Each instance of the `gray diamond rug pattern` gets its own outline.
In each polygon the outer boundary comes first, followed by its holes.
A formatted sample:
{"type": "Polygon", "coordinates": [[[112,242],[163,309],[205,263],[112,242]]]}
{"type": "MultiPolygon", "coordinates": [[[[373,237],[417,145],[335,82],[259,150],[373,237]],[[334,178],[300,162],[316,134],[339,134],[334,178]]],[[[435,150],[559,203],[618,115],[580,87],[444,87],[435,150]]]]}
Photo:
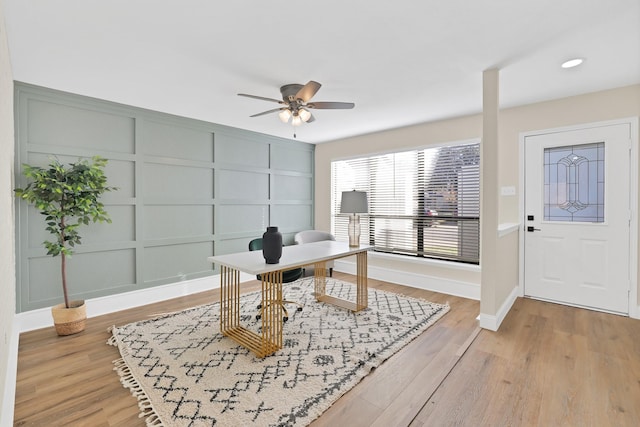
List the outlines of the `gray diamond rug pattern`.
{"type": "MultiPolygon", "coordinates": [[[[449,310],[449,306],[374,289],[368,289],[369,308],[356,313],[329,304],[316,302],[313,293],[313,278],[304,278],[284,286],[285,298],[303,303],[303,311],[296,311],[295,306],[289,307],[289,319],[284,325],[282,349],[263,359],[257,358],[248,350],[222,335],[219,329],[219,303],[213,303],[111,329],[112,336],[107,343],[118,347],[122,358],[113,362],[122,382],[138,400],[141,415],[149,426],[306,426],[376,367],[433,324],[449,310]]],[[[261,322],[255,319],[261,292],[253,292],[241,296],[242,325],[258,332],[261,322]]],[[[355,284],[327,278],[327,294],[355,301],[355,284]]]]}

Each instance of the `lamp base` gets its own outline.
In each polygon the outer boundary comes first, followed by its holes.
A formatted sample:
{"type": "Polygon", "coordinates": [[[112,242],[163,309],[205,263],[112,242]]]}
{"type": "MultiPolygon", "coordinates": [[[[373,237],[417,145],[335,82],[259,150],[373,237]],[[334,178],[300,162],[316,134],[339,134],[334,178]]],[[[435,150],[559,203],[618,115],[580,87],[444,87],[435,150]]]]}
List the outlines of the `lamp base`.
{"type": "Polygon", "coordinates": [[[359,215],[353,214],[349,216],[348,232],[349,238],[349,247],[360,247],[360,219],[359,215]]]}

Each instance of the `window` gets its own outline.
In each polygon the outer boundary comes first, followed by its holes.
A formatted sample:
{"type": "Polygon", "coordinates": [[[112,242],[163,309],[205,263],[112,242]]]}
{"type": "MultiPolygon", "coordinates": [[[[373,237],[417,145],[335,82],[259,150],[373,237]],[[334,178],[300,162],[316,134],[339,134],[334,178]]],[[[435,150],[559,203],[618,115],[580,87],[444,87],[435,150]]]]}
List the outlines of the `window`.
{"type": "Polygon", "coordinates": [[[369,213],[361,216],[361,243],[372,245],[376,251],[419,257],[432,258],[479,264],[479,206],[480,184],[479,163],[480,149],[479,142],[408,151],[332,162],[332,231],[338,240],[348,241],[348,216],[339,214],[342,191],[357,190],[368,192],[369,213]]]}
{"type": "Polygon", "coordinates": [[[548,148],[544,148],[544,221],[563,221],[604,222],[604,157],[605,153],[604,142],[588,144],[548,148]]]}

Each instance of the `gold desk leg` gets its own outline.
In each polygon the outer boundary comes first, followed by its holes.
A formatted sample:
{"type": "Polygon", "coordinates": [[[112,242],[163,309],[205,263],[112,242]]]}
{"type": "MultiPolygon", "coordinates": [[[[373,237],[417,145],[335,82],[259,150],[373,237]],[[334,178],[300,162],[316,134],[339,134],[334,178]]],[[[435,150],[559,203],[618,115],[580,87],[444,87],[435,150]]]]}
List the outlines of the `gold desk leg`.
{"type": "Polygon", "coordinates": [[[263,357],[274,352],[282,347],[283,323],[282,300],[283,300],[282,289],[283,271],[275,271],[267,273],[261,275],[262,279],[262,304],[263,308],[262,317],[262,351],[263,355],[258,357],[263,357]]]}
{"type": "Polygon", "coordinates": [[[262,316],[262,330],[260,335],[241,326],[240,321],[240,276],[239,271],[225,266],[221,266],[220,309],[220,327],[221,333],[250,350],[259,358],[267,356],[282,348],[282,337],[283,323],[281,310],[282,292],[282,271],[277,271],[262,275],[262,302],[264,309],[262,316]]]}
{"type": "Polygon", "coordinates": [[[367,278],[368,274],[367,269],[367,252],[363,251],[356,254],[357,260],[357,282],[356,311],[362,310],[368,306],[368,285],[367,278]]]}
{"type": "Polygon", "coordinates": [[[368,307],[367,260],[367,252],[363,251],[356,254],[357,264],[357,269],[356,276],[357,280],[356,287],[356,299],[355,303],[351,301],[331,296],[326,294],[326,267],[325,262],[315,263],[314,266],[315,271],[314,282],[315,300],[328,303],[357,312],[368,307]]]}
{"type": "Polygon", "coordinates": [[[314,264],[314,290],[316,301],[319,301],[321,297],[325,296],[326,292],[326,262],[319,262],[314,264]]]}
{"type": "Polygon", "coordinates": [[[240,313],[239,271],[225,266],[221,266],[221,275],[220,300],[221,304],[220,313],[220,328],[223,335],[227,335],[230,330],[239,327],[240,313]]]}

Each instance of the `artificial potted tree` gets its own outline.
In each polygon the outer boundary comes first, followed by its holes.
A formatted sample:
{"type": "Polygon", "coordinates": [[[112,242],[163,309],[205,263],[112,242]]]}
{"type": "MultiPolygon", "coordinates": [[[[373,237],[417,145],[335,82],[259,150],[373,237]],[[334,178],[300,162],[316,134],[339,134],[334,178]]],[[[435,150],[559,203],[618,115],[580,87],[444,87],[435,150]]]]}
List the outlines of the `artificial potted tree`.
{"type": "Polygon", "coordinates": [[[64,166],[55,158],[46,168],[23,164],[23,174],[31,181],[23,188],[14,189],[17,196],[32,204],[45,218],[46,230],[54,236],[54,240],[43,242],[49,256],[61,256],[61,274],[64,302],[51,308],[57,335],[70,335],[84,330],[86,318],[86,308],[83,300],[70,301],[67,288],[66,261],[73,253],[73,248],[82,243],[78,228],[91,222],[112,222],[100,200],[103,193],[117,189],[108,186],[104,170],[107,160],[96,155],[91,161],[82,159],[64,166]]]}

